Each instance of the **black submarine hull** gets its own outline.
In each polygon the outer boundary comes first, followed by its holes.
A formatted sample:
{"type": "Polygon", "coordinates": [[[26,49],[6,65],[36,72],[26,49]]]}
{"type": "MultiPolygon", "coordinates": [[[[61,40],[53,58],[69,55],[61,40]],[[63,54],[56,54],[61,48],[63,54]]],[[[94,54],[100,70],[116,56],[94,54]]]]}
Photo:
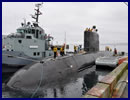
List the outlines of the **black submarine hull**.
{"type": "Polygon", "coordinates": [[[96,58],[100,56],[112,56],[112,53],[110,52],[96,52],[98,53],[85,54],[75,55],[61,58],[54,60],[50,60],[43,63],[36,63],[29,65],[26,66],[21,69],[14,74],[11,78],[7,84],[7,87],[14,90],[23,91],[33,91],[33,92],[39,88],[39,87],[42,88],[46,85],[47,85],[56,81],[66,80],[66,78],[71,77],[73,77],[73,75],[80,73],[84,70],[93,66],[95,63],[96,58]]]}

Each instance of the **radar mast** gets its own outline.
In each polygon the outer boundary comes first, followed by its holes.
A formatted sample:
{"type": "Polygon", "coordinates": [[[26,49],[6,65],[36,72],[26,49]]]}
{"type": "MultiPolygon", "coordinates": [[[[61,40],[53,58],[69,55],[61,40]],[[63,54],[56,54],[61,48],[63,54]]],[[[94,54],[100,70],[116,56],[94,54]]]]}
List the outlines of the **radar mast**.
{"type": "Polygon", "coordinates": [[[43,3],[37,3],[39,4],[35,4],[36,9],[34,10],[36,11],[35,14],[36,15],[31,15],[33,19],[37,20],[36,21],[36,23],[38,23],[39,17],[39,15],[43,15],[42,14],[40,11],[41,6],[42,8],[43,3]]]}

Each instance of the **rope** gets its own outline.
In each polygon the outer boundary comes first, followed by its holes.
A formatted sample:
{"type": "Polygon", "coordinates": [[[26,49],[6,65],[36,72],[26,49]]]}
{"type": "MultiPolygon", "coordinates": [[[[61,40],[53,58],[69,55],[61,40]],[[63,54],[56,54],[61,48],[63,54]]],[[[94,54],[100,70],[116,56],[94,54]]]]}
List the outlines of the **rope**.
{"type": "MultiPolygon", "coordinates": [[[[41,85],[43,80],[43,65],[42,67],[41,74],[40,81],[37,87],[31,96],[32,99],[36,94],[40,88],[41,85]]],[[[11,56],[16,58],[28,60],[36,62],[41,63],[41,64],[45,62],[43,61],[39,61],[26,58],[22,57],[12,56],[14,55],[1,54],[4,55],[11,56]]],[[[77,63],[76,60],[75,62],[77,63]]],[[[73,56],[72,55],[72,57],[73,57],[73,56]]],[[[68,65],[68,64],[67,63],[67,65],[68,65]]]]}
{"type": "Polygon", "coordinates": [[[38,86],[35,90],[31,96],[32,99],[38,91],[41,85],[43,77],[43,67],[42,65],[41,76],[40,81],[38,86]]]}
{"type": "Polygon", "coordinates": [[[40,61],[31,59],[22,57],[15,56],[7,54],[1,54],[3,55],[13,57],[26,60],[35,62],[40,63],[42,62],[40,61]]]}
{"type": "MultiPolygon", "coordinates": [[[[42,83],[43,75],[43,67],[42,65],[41,76],[40,81],[37,88],[35,90],[31,96],[32,99],[34,96],[35,96],[39,89],[42,83]]],[[[35,62],[43,64],[45,62],[43,61],[39,61],[35,60],[22,57],[15,56],[7,54],[1,54],[4,55],[9,56],[21,59],[23,59],[35,62]]],[[[50,57],[45,58],[51,60],[48,58],[52,58],[50,57]]]]}
{"type": "MultiPolygon", "coordinates": [[[[4,55],[9,56],[21,59],[23,59],[35,62],[43,64],[45,62],[43,61],[39,61],[35,60],[22,57],[15,56],[7,54],[1,54],[4,55]]],[[[35,90],[31,97],[32,99],[38,91],[41,85],[43,77],[43,67],[42,65],[41,76],[40,81],[38,86],[35,90]]]]}

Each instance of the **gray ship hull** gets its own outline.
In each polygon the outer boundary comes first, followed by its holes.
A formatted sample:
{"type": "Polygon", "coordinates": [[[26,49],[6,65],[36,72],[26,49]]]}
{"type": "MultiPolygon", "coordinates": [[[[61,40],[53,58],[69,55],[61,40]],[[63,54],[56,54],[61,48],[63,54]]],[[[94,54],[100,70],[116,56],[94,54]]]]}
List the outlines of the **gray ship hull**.
{"type": "Polygon", "coordinates": [[[25,66],[32,63],[33,61],[27,59],[32,59],[30,57],[26,56],[23,52],[19,52],[15,51],[16,52],[12,51],[2,51],[2,73],[12,73],[16,72],[16,71],[24,66],[25,66]],[[26,59],[21,59],[24,58],[26,59]],[[18,57],[20,58],[17,58],[18,57]]]}

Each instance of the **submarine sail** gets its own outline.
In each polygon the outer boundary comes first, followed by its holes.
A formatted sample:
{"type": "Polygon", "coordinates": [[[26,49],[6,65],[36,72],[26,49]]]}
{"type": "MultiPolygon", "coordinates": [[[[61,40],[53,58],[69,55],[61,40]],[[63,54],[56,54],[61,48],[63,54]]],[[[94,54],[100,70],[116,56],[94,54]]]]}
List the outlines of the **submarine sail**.
{"type": "Polygon", "coordinates": [[[84,32],[84,50],[89,53],[94,52],[100,51],[99,50],[99,35],[97,33],[96,25],[95,27],[94,25],[92,29],[88,29],[88,27],[84,32]]]}

